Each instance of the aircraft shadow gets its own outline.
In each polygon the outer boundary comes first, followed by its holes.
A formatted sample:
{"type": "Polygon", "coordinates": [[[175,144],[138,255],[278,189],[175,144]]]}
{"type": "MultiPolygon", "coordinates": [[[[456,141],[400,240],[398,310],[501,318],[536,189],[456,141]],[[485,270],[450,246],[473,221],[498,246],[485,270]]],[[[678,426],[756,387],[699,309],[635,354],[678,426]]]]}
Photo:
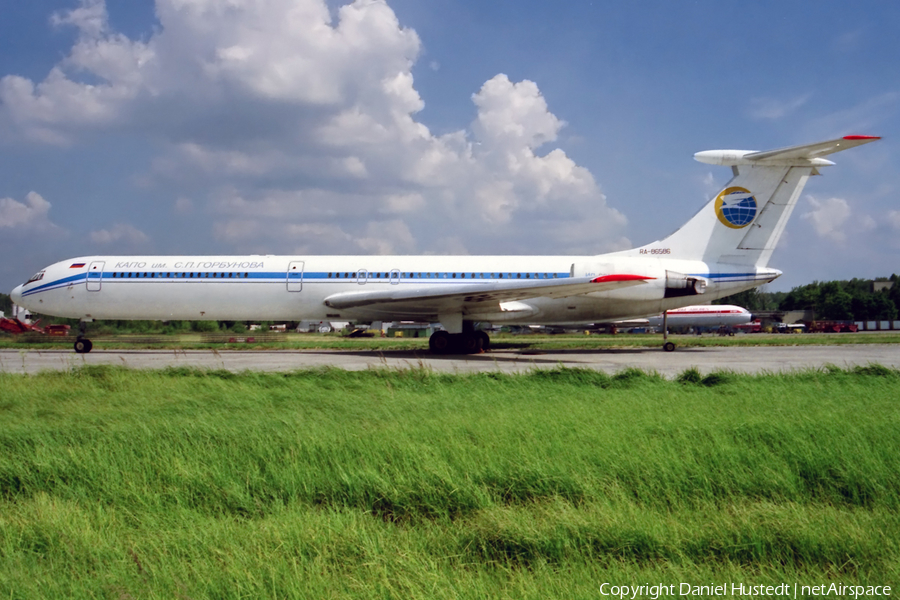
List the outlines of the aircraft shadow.
{"type": "MultiPolygon", "coordinates": [[[[574,360],[581,356],[585,357],[635,355],[664,353],[662,348],[647,348],[572,349],[539,351],[535,350],[517,350],[503,349],[493,350],[479,354],[463,355],[459,354],[437,355],[427,351],[407,350],[343,350],[337,351],[343,355],[383,358],[387,360],[436,361],[504,362],[518,362],[557,363],[569,357],[574,360]]],[[[316,354],[334,354],[334,351],[303,350],[303,353],[316,354]]],[[[706,349],[699,347],[676,350],[676,352],[702,351],[706,349]]]]}

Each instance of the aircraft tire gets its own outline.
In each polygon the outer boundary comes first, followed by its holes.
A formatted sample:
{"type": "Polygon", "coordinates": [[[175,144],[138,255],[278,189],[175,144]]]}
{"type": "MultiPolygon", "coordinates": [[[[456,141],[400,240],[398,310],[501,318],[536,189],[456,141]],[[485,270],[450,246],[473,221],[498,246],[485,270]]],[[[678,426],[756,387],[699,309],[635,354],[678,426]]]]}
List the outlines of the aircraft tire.
{"type": "Polygon", "coordinates": [[[663,346],[664,351],[669,352],[671,352],[675,350],[675,344],[672,342],[665,342],[663,346]]]}
{"type": "Polygon", "coordinates": [[[481,350],[485,351],[489,350],[490,344],[490,337],[485,331],[479,331],[474,334],[481,339],[481,350]]]}
{"type": "Polygon", "coordinates": [[[459,353],[464,354],[477,354],[482,352],[482,344],[483,342],[481,336],[476,333],[465,333],[460,335],[458,342],[459,353]]]}
{"type": "Polygon", "coordinates": [[[436,331],[429,337],[429,348],[432,353],[437,354],[447,354],[452,351],[453,341],[451,334],[445,331],[436,331]]]}
{"type": "Polygon", "coordinates": [[[77,338],[74,344],[74,349],[76,353],[82,354],[89,353],[92,348],[92,343],[89,339],[83,338],[77,338]]]}

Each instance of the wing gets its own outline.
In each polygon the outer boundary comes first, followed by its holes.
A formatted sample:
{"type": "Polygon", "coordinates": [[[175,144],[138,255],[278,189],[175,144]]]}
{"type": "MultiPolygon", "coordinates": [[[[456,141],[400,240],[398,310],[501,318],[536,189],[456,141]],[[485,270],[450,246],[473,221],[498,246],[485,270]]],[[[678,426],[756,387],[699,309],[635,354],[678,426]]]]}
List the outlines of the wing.
{"type": "Polygon", "coordinates": [[[466,314],[491,312],[493,308],[500,312],[499,303],[540,297],[559,298],[618,289],[643,284],[654,277],[629,274],[615,274],[598,277],[574,277],[546,280],[521,280],[498,282],[453,283],[424,286],[393,286],[389,289],[366,291],[343,292],[327,297],[324,302],[329,307],[339,309],[368,308],[379,311],[417,315],[432,315],[440,313],[462,312],[466,314]]]}

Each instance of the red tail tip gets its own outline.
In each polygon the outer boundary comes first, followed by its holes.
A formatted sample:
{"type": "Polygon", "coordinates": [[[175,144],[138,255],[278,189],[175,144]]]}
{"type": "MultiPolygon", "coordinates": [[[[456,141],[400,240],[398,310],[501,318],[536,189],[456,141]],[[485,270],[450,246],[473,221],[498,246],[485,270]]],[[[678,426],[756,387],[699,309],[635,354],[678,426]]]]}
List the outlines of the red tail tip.
{"type": "Polygon", "coordinates": [[[843,139],[848,140],[877,140],[882,138],[879,136],[854,135],[853,135],[843,136],[843,139]]]}

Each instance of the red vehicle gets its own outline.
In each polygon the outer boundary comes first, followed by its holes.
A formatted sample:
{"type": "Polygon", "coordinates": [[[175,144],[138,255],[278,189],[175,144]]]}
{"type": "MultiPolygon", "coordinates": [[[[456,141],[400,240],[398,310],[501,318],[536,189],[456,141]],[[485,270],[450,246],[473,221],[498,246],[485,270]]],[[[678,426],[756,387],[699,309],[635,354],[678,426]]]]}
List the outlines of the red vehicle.
{"type": "Polygon", "coordinates": [[[754,320],[753,322],[742,324],[734,325],[733,328],[734,330],[746,333],[759,333],[763,332],[761,322],[758,320],[754,320]]]}
{"type": "Polygon", "coordinates": [[[810,323],[809,332],[829,333],[852,332],[858,332],[858,327],[854,322],[848,321],[814,321],[810,323]]]}
{"type": "Polygon", "coordinates": [[[45,327],[44,331],[47,335],[54,336],[68,336],[70,329],[70,325],[60,324],[52,324],[45,327]]]}
{"type": "Polygon", "coordinates": [[[28,333],[29,332],[44,333],[44,329],[38,326],[37,323],[31,324],[22,321],[17,318],[2,318],[0,321],[0,331],[3,331],[14,334],[28,333]]]}

